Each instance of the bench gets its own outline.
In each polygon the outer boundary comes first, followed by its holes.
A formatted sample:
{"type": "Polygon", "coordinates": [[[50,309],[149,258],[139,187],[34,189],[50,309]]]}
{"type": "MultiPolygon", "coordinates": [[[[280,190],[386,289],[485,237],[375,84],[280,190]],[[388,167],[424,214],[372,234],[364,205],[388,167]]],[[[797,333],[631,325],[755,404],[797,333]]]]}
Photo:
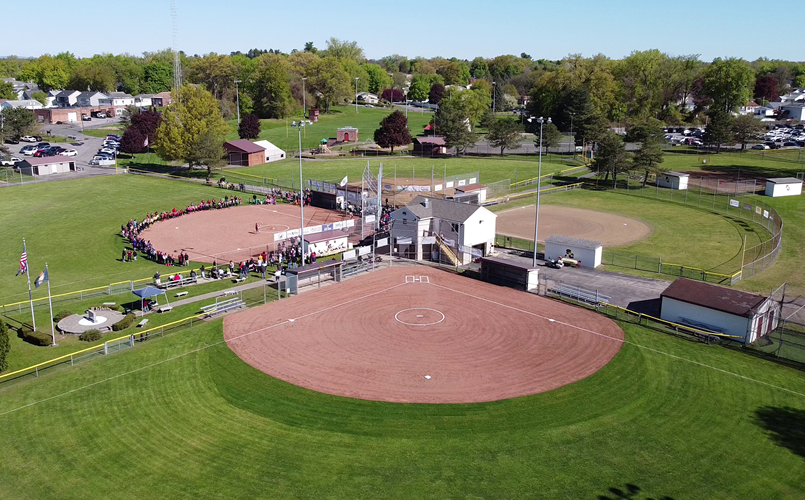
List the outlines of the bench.
{"type": "Polygon", "coordinates": [[[179,293],[175,294],[175,297],[182,297],[188,295],[188,292],[186,291],[182,291],[184,292],[177,292],[179,293]]]}
{"type": "Polygon", "coordinates": [[[168,312],[172,310],[172,306],[168,305],[160,307],[157,310],[158,313],[164,313],[168,312]]]}
{"type": "Polygon", "coordinates": [[[142,320],[137,324],[137,327],[144,327],[149,321],[150,320],[146,318],[142,320]]]}
{"type": "Polygon", "coordinates": [[[562,284],[558,284],[548,291],[562,297],[566,297],[592,304],[607,304],[611,302],[611,297],[589,290],[574,286],[562,284]]]}
{"type": "Polygon", "coordinates": [[[234,283],[241,283],[245,281],[247,279],[244,277],[240,277],[236,279],[235,278],[234,283]]]}
{"type": "Polygon", "coordinates": [[[181,288],[185,286],[197,283],[197,277],[187,277],[180,280],[170,280],[163,282],[161,280],[157,280],[156,284],[158,288],[165,289],[177,288],[181,288]]]}
{"type": "Polygon", "coordinates": [[[117,304],[114,302],[105,302],[101,305],[106,306],[114,306],[117,304]]]}
{"type": "Polygon", "coordinates": [[[223,292],[221,296],[237,295],[239,292],[235,290],[227,290],[223,292]]]}
{"type": "Polygon", "coordinates": [[[202,312],[209,317],[215,314],[225,312],[234,308],[239,308],[245,306],[245,303],[238,297],[228,299],[204,306],[201,307],[202,312]]]}

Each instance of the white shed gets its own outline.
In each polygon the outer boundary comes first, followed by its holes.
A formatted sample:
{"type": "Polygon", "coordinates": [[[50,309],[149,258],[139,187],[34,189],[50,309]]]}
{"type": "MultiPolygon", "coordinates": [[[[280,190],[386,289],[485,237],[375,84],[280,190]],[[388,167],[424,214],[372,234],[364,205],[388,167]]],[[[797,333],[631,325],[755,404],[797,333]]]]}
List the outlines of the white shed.
{"type": "Polygon", "coordinates": [[[739,341],[749,344],[761,337],[769,334],[777,327],[780,314],[780,304],[772,298],[684,278],[678,278],[661,295],[661,319],[711,332],[738,337],[739,341]]]}
{"type": "Polygon", "coordinates": [[[76,161],[62,156],[55,156],[53,157],[47,157],[37,158],[39,157],[26,158],[21,162],[17,164],[21,173],[31,176],[38,175],[46,175],[62,173],[67,173],[72,171],[76,171],[76,161]]]}
{"type": "Polygon", "coordinates": [[[765,194],[766,196],[777,197],[801,195],[803,181],[799,179],[787,177],[789,178],[775,178],[767,179],[765,194]]]}
{"type": "Polygon", "coordinates": [[[581,267],[595,268],[601,265],[603,247],[602,243],[593,241],[557,235],[551,235],[545,242],[545,250],[544,254],[546,259],[569,258],[577,260],[581,267]]]}
{"type": "Polygon", "coordinates": [[[281,160],[286,159],[286,153],[282,150],[270,142],[266,140],[256,141],[255,144],[260,146],[265,149],[265,163],[269,163],[281,160]]]}
{"type": "Polygon", "coordinates": [[[659,187],[667,188],[677,190],[686,190],[688,187],[689,174],[669,171],[657,175],[656,179],[659,187]]]}

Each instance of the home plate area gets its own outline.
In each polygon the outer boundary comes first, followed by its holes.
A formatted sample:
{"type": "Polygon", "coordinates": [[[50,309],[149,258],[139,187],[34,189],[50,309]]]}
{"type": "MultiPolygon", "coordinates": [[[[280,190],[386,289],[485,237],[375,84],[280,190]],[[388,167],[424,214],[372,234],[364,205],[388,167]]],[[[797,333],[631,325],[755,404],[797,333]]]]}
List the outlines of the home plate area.
{"type": "Polygon", "coordinates": [[[377,401],[421,403],[467,403],[499,400],[552,390],[594,374],[616,355],[623,341],[623,331],[607,318],[589,311],[538,296],[481,282],[445,271],[423,267],[387,268],[323,289],[308,292],[224,318],[224,336],[231,349],[247,363],[276,378],[323,393],[377,401]]]}

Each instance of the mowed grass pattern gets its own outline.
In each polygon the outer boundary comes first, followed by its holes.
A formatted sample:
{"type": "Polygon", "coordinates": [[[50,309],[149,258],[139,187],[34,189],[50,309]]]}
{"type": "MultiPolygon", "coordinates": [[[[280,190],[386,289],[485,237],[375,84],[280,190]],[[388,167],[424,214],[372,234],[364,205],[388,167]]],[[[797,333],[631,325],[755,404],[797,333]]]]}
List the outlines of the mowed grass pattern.
{"type": "Polygon", "coordinates": [[[628,483],[638,485],[647,495],[689,499],[798,498],[805,495],[805,468],[794,441],[780,446],[757,420],[756,411],[783,412],[783,408],[805,409],[805,377],[800,372],[761,361],[720,347],[708,347],[626,324],[627,342],[611,364],[586,380],[543,394],[486,404],[466,405],[408,405],[361,401],[319,394],[271,378],[244,364],[223,344],[220,320],[65,372],[0,387],[0,425],[10,431],[0,434],[0,498],[332,498],[596,498],[628,483]],[[710,365],[788,389],[795,394],[703,366],[710,365]]]}

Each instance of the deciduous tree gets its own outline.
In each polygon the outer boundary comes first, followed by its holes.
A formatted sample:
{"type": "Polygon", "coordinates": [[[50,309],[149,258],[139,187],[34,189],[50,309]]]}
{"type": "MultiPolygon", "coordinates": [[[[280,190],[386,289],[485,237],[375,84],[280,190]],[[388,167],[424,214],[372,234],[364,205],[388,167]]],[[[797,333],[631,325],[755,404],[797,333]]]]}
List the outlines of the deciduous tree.
{"type": "Polygon", "coordinates": [[[430,80],[427,75],[417,74],[412,80],[408,93],[408,98],[415,101],[424,101],[428,96],[430,89],[430,80]]]}
{"type": "Polygon", "coordinates": [[[703,137],[703,142],[708,145],[716,146],[716,153],[719,153],[722,145],[728,145],[733,143],[734,134],[733,133],[733,120],[731,114],[721,108],[715,108],[708,113],[709,118],[709,122],[705,130],[703,137]]]}
{"type": "Polygon", "coordinates": [[[313,90],[321,93],[321,99],[324,103],[325,112],[329,113],[330,105],[334,103],[344,102],[354,94],[349,77],[343,69],[335,57],[329,56],[312,64],[308,70],[308,80],[313,90]]]}
{"type": "Polygon", "coordinates": [[[9,82],[0,81],[0,99],[16,100],[18,96],[14,90],[13,83],[9,82]]]}
{"type": "Polygon", "coordinates": [[[146,137],[139,128],[130,126],[126,130],[121,138],[120,147],[121,152],[129,154],[135,154],[143,152],[146,148],[146,137]]]}
{"type": "Polygon", "coordinates": [[[196,166],[203,166],[207,168],[207,178],[212,177],[214,171],[227,163],[224,159],[225,153],[223,146],[223,137],[210,130],[206,130],[194,140],[188,153],[187,161],[191,169],[196,166]]]}
{"type": "Polygon", "coordinates": [[[767,101],[777,101],[779,97],[778,90],[777,92],[778,82],[772,75],[767,75],[757,79],[755,84],[754,93],[755,98],[767,101]]]}
{"type": "Polygon", "coordinates": [[[407,119],[403,113],[398,110],[385,117],[380,123],[380,128],[376,129],[374,133],[374,139],[377,144],[384,148],[390,147],[392,154],[395,147],[408,145],[412,142],[407,119]]]}
{"type": "Polygon", "coordinates": [[[220,151],[223,158],[222,144],[229,129],[219,112],[217,101],[207,89],[185,84],[178,93],[173,91],[173,104],[163,111],[163,118],[157,130],[155,140],[156,150],[161,158],[171,161],[181,161],[187,163],[190,169],[204,165],[208,161],[212,163],[213,167],[208,166],[208,170],[217,165],[220,160],[213,157],[220,151]],[[198,151],[198,147],[204,147],[203,151],[198,151]],[[215,148],[217,142],[219,150],[215,148]]]}
{"type": "Polygon", "coordinates": [[[433,104],[439,105],[444,96],[445,90],[445,86],[437,83],[431,86],[428,96],[428,103],[433,104]]]}
{"type": "Polygon", "coordinates": [[[650,173],[656,174],[662,171],[661,165],[663,161],[663,148],[664,140],[663,131],[659,123],[655,119],[650,121],[633,126],[628,130],[627,137],[627,141],[639,143],[640,149],[634,153],[632,163],[635,168],[642,169],[644,173],[643,186],[645,187],[650,173]]]}
{"type": "Polygon", "coordinates": [[[173,65],[167,62],[161,60],[157,60],[143,66],[143,78],[142,91],[154,94],[169,91],[173,85],[173,65]]]}
{"type": "Polygon", "coordinates": [[[752,69],[748,63],[742,59],[732,58],[724,59],[716,58],[704,72],[704,91],[713,101],[713,108],[729,112],[735,111],[738,107],[746,104],[752,96],[755,81],[752,69]]]}
{"type": "Polygon", "coordinates": [[[2,118],[4,122],[5,135],[8,137],[18,137],[35,133],[38,127],[35,112],[24,108],[6,108],[2,110],[2,118]]]}
{"type": "MultiPolygon", "coordinates": [[[[559,146],[563,136],[556,125],[553,123],[547,123],[543,125],[542,136],[542,148],[555,148],[559,146]]],[[[535,136],[536,138],[534,142],[535,146],[540,147],[539,132],[539,125],[537,125],[535,131],[535,136]]]]}
{"type": "Polygon", "coordinates": [[[618,174],[627,170],[629,166],[629,155],[625,148],[625,145],[621,137],[609,129],[599,140],[595,160],[595,164],[598,169],[600,175],[602,171],[605,175],[605,182],[611,174],[613,181],[613,186],[617,186],[617,178],[618,174]]]}
{"type": "Polygon", "coordinates": [[[326,56],[333,57],[337,59],[351,59],[358,63],[362,63],[365,60],[363,48],[359,47],[356,41],[342,40],[332,37],[326,41],[327,48],[325,50],[326,56]]]}
{"type": "Polygon", "coordinates": [[[436,127],[437,133],[443,136],[447,147],[456,148],[456,156],[462,153],[466,148],[474,146],[478,139],[477,135],[471,131],[471,123],[463,100],[454,98],[452,101],[444,101],[434,116],[434,123],[436,127]]]}
{"type": "Polygon", "coordinates": [[[36,100],[42,104],[44,106],[48,105],[47,104],[47,94],[41,91],[37,91],[32,94],[32,98],[36,100]]]}
{"type": "Polygon", "coordinates": [[[741,115],[733,119],[732,126],[732,130],[736,142],[741,145],[741,149],[745,151],[747,143],[757,141],[762,139],[765,128],[762,122],[751,115],[741,115]]]}
{"type": "Polygon", "coordinates": [[[380,65],[374,64],[365,64],[362,66],[366,73],[368,78],[367,87],[368,92],[376,94],[387,88],[392,87],[392,79],[380,65]]]}
{"type": "Polygon", "coordinates": [[[256,139],[259,137],[261,129],[261,123],[259,118],[253,114],[247,114],[242,117],[238,130],[238,134],[241,139],[256,139]]]}
{"type": "Polygon", "coordinates": [[[254,106],[259,116],[263,118],[283,118],[289,115],[293,106],[290,90],[287,61],[283,57],[272,54],[266,54],[258,58],[258,64],[252,75],[252,79],[247,86],[249,92],[254,98],[254,106]]]}
{"type": "Polygon", "coordinates": [[[486,137],[487,140],[492,147],[500,148],[500,154],[503,155],[505,149],[519,149],[521,146],[521,133],[523,128],[519,122],[511,119],[499,119],[492,122],[486,137]]]}
{"type": "Polygon", "coordinates": [[[394,89],[384,89],[381,95],[381,99],[391,102],[403,102],[405,98],[404,94],[400,90],[394,89]]]}

